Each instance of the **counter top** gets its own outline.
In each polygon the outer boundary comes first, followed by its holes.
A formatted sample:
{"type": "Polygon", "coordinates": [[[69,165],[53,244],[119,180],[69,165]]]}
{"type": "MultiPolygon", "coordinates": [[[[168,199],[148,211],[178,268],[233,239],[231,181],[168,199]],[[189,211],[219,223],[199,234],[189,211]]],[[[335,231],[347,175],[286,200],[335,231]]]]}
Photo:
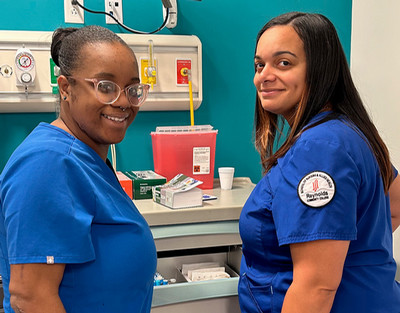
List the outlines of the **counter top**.
{"type": "Polygon", "coordinates": [[[179,209],[172,209],[156,203],[152,199],[140,200],[132,200],[149,225],[150,226],[157,226],[208,222],[238,220],[243,206],[251,192],[255,186],[248,177],[236,177],[233,182],[233,186],[231,190],[221,190],[219,187],[219,179],[214,179],[214,185],[218,188],[203,190],[203,194],[213,195],[218,198],[214,200],[203,201],[203,206],[199,207],[179,209]]]}

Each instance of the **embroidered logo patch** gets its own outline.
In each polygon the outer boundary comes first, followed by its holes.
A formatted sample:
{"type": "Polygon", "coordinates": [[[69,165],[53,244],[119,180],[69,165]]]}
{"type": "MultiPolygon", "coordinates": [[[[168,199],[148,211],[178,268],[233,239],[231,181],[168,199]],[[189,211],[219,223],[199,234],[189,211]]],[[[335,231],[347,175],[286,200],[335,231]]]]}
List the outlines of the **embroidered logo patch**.
{"type": "Polygon", "coordinates": [[[319,171],[315,171],[308,174],[302,178],[298,185],[297,192],[298,190],[298,195],[301,201],[308,206],[316,208],[322,207],[328,204],[333,198],[335,194],[335,183],[331,176],[324,172],[319,171]]]}

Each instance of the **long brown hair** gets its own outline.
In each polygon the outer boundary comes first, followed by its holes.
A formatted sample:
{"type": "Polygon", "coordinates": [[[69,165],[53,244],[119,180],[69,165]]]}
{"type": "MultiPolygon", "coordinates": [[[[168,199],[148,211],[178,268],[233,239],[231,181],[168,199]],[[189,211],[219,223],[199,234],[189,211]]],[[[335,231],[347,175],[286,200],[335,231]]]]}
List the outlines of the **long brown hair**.
{"type": "Polygon", "coordinates": [[[289,25],[293,27],[303,42],[306,55],[307,68],[306,73],[306,89],[297,107],[295,115],[285,141],[278,150],[274,152],[276,142],[282,134],[283,117],[264,110],[257,95],[256,97],[255,120],[255,145],[260,154],[263,167],[266,173],[277,163],[277,159],[284,156],[297,139],[305,127],[316,114],[321,112],[328,103],[332,112],[318,123],[344,116],[354,124],[356,130],[362,133],[375,157],[378,163],[383,181],[385,193],[387,192],[394,177],[392,166],[387,148],[370,118],[364,106],[352,79],[345,55],[334,25],[324,15],[292,12],[278,16],[267,23],[260,31],[257,37],[256,46],[263,33],[269,28],[280,25],[289,25]]]}

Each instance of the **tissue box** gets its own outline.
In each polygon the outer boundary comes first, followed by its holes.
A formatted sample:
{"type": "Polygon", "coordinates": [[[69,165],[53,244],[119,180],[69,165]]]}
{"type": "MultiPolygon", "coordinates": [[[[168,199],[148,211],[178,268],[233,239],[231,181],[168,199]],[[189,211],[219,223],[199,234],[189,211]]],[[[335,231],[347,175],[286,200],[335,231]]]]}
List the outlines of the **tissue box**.
{"type": "Polygon", "coordinates": [[[161,204],[173,209],[187,208],[192,207],[202,206],[203,197],[203,193],[200,189],[195,187],[204,183],[193,178],[182,174],[178,174],[166,184],[153,187],[153,201],[157,203],[161,204]]]}
{"type": "Polygon", "coordinates": [[[152,199],[152,187],[157,185],[161,185],[166,183],[166,178],[158,174],[151,170],[147,170],[143,171],[132,171],[124,172],[125,175],[132,180],[133,199],[152,199]]]}

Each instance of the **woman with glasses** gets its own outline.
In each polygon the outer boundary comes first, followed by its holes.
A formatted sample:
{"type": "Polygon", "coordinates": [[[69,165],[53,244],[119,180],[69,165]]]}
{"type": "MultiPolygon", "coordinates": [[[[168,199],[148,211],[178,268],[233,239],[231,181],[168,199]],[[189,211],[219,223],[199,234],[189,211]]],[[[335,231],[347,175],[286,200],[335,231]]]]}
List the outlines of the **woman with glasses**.
{"type": "Polygon", "coordinates": [[[266,174],[252,192],[241,213],[239,225],[243,246],[243,254],[238,291],[242,313],[395,313],[400,312],[400,284],[395,281],[396,264],[393,258],[392,233],[400,224],[400,178],[390,162],[389,152],[369,116],[353,83],[343,50],[334,26],[324,15],[292,12],[274,18],[261,29],[257,37],[254,58],[254,84],[256,88],[255,127],[256,143],[266,174]],[[274,144],[283,130],[284,120],[290,125],[286,141],[276,151],[274,144]]]}
{"type": "Polygon", "coordinates": [[[149,227],[119,183],[107,157],[109,146],[122,140],[147,96],[149,87],[140,83],[137,60],[133,52],[122,39],[107,29],[96,26],[78,28],[57,29],[54,33],[51,48],[52,59],[60,69],[58,80],[60,96],[60,116],[50,124],[40,123],[12,155],[0,177],[0,203],[3,215],[0,224],[0,242],[1,246],[0,273],[3,279],[5,298],[5,312],[38,312],[42,313],[77,312],[150,312],[154,275],[156,267],[156,250],[149,227]]]}

